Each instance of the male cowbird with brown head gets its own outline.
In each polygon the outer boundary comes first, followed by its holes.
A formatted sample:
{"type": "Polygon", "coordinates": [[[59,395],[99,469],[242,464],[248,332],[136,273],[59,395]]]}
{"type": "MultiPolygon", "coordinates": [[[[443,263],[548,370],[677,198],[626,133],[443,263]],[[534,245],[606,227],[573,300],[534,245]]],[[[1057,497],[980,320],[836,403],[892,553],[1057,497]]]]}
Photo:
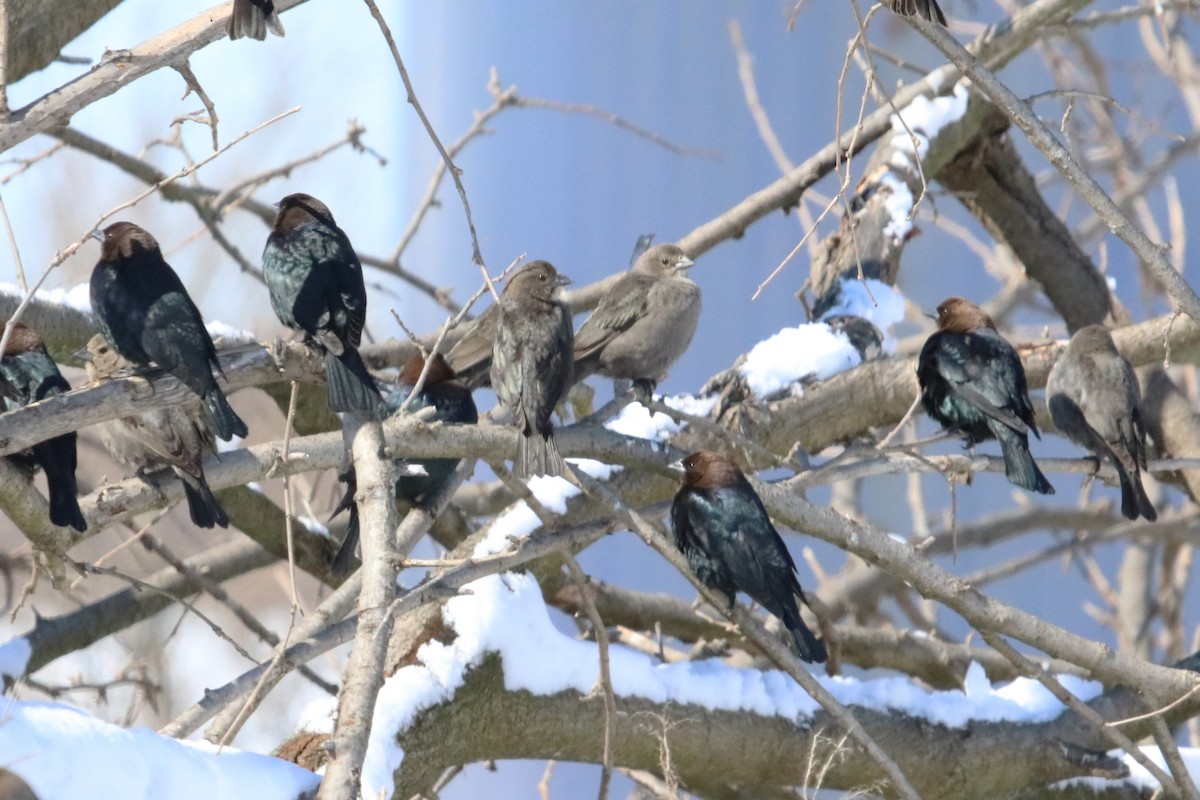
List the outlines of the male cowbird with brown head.
{"type": "Polygon", "coordinates": [[[557,404],[571,385],[573,337],[572,315],[563,297],[563,287],[571,282],[547,262],[538,260],[525,265],[509,279],[498,303],[495,338],[490,372],[491,384],[500,401],[512,414],[519,433],[519,451],[513,470],[516,477],[525,478],[541,475],[566,475],[566,468],[554,440],[551,417],[557,404]]]}
{"type": "MultiPolygon", "coordinates": [[[[216,453],[215,439],[206,421],[200,401],[196,399],[179,405],[171,405],[127,417],[108,420],[97,425],[101,441],[112,456],[121,463],[135,466],[140,473],[170,468],[183,484],[190,515],[194,524],[201,528],[228,527],[228,515],[213,494],[206,480],[202,460],[206,453],[216,453]]],[[[84,361],[89,378],[94,382],[133,372],[135,366],[116,352],[102,335],[96,334],[78,355],[84,361]]]]}
{"type": "Polygon", "coordinates": [[[348,237],[335,222],[329,210],[323,203],[307,194],[292,194],[283,198],[263,254],[263,272],[275,313],[284,325],[304,333],[306,343],[323,353],[330,409],[341,412],[356,411],[376,412],[382,398],[358,351],[367,309],[367,297],[362,267],[348,237]]]}
{"type": "Polygon", "coordinates": [[[701,308],[700,288],[685,274],[693,262],[682,249],[670,243],[649,248],[638,257],[632,269],[613,286],[576,334],[574,351],[576,380],[598,373],[614,379],[632,380],[648,395],[686,350],[696,330],[701,308]]]}
{"type": "MultiPolygon", "coordinates": [[[[37,332],[19,321],[12,326],[12,333],[0,359],[0,395],[4,411],[10,411],[70,390],[70,384],[64,379],[37,332]]],[[[46,474],[49,499],[49,517],[53,524],[85,532],[87,526],[78,503],[75,472],[77,461],[77,436],[73,431],[38,443],[21,452],[7,456],[8,460],[30,477],[40,467],[46,474]]]]}
{"type": "Polygon", "coordinates": [[[810,664],[827,660],[826,647],[811,632],[801,618],[797,599],[809,605],[797,578],[795,564],[781,537],[773,525],[760,499],[736,464],[721,454],[710,451],[698,451],[671,465],[673,469],[683,474],[683,484],[675,496],[671,512],[675,543],[702,584],[727,596],[731,609],[738,591],[744,592],[782,622],[793,638],[799,657],[810,664]]]}
{"type": "Polygon", "coordinates": [[[261,41],[265,39],[268,31],[277,36],[284,36],[285,32],[272,0],[234,0],[231,14],[227,24],[227,32],[230,39],[234,40],[245,37],[261,41]]]}
{"type": "MultiPolygon", "coordinates": [[[[426,408],[433,408],[432,416],[424,417],[425,421],[446,424],[475,424],[478,420],[478,412],[470,392],[457,378],[442,355],[436,354],[421,389],[408,406],[408,411],[413,414],[426,408]]],[[[396,480],[395,498],[413,507],[426,509],[453,475],[461,459],[456,458],[397,459],[396,466],[403,468],[416,466],[424,469],[424,475],[401,474],[396,480]]],[[[349,518],[345,538],[330,565],[335,574],[344,574],[348,569],[359,539],[359,521],[354,496],[357,491],[356,476],[352,465],[340,476],[348,487],[332,516],[349,509],[349,518]]],[[[425,366],[425,357],[418,354],[407,362],[395,383],[387,393],[384,402],[388,417],[398,414],[416,385],[425,366]]]]}
{"type": "Polygon", "coordinates": [[[928,414],[948,430],[962,434],[968,447],[992,438],[998,439],[1002,449],[1006,476],[1011,483],[1039,493],[1054,494],[1054,489],[1034,462],[1028,447],[1028,432],[1040,438],[1028,394],[1026,378],[1020,359],[1012,347],[998,332],[991,318],[978,306],[960,297],[951,297],[937,307],[938,329],[926,341],[919,357],[917,372],[922,402],[928,414]]]}
{"type": "Polygon", "coordinates": [[[1063,434],[1098,457],[1111,461],[1117,473],[1122,497],[1122,514],[1131,521],[1141,516],[1150,521],[1157,520],[1157,513],[1143,487],[1140,471],[1146,468],[1144,427],[1141,412],[1141,396],[1138,380],[1130,364],[1120,355],[1108,330],[1101,325],[1090,325],[1076,331],[1050,373],[1046,385],[1046,394],[1051,418],[1063,434]]]}
{"type": "Polygon", "coordinates": [[[90,277],[90,298],[101,332],[116,352],[143,370],[153,363],[176,377],[202,398],[213,431],[223,440],[247,436],[247,426],[232,409],[213,376],[212,368],[220,369],[215,347],[198,310],[178,276],[163,258],[157,241],[147,231],[129,222],[116,222],[94,236],[102,242],[101,257],[90,277]]]}

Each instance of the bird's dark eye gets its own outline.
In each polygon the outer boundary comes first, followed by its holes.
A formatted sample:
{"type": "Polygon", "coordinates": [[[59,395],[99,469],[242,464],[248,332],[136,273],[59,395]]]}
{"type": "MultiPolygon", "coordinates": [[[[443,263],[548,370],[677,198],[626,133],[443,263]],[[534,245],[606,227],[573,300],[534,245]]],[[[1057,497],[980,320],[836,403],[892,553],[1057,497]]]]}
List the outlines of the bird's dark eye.
{"type": "Polygon", "coordinates": [[[538,279],[544,282],[547,278],[548,276],[545,274],[540,274],[538,279]]]}

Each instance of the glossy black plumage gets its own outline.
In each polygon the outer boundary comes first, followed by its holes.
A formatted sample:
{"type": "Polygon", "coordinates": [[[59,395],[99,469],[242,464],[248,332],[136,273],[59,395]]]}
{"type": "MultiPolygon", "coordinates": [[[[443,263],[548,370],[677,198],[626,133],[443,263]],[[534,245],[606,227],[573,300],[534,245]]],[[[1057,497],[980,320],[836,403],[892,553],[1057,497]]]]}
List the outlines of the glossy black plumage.
{"type": "Polygon", "coordinates": [[[713,451],[698,451],[672,466],[683,472],[683,484],[673,499],[671,514],[676,544],[701,583],[727,596],[731,608],[738,592],[742,591],[780,620],[792,635],[799,657],[806,662],[819,663],[827,659],[826,647],[811,632],[801,618],[797,598],[807,604],[807,599],[797,579],[794,561],[757,495],[735,463],[713,451]]]}
{"type": "MultiPolygon", "coordinates": [[[[434,359],[421,390],[409,405],[409,414],[431,406],[435,413],[425,421],[449,424],[475,424],[478,420],[478,412],[470,391],[458,380],[444,358],[439,353],[434,359]]],[[[426,508],[455,472],[461,459],[455,458],[398,459],[397,466],[415,465],[424,468],[426,475],[401,475],[397,480],[395,488],[396,499],[411,506],[426,508]]],[[[349,568],[359,540],[358,511],[353,497],[358,489],[353,465],[340,477],[348,486],[332,516],[349,509],[349,518],[345,537],[331,564],[334,574],[344,574],[349,568]]],[[[388,418],[397,414],[416,385],[425,364],[424,356],[418,354],[407,363],[385,398],[385,407],[388,418]]]]}
{"type": "MultiPolygon", "coordinates": [[[[67,391],[71,388],[48,353],[41,339],[33,329],[19,322],[13,325],[13,330],[0,361],[0,393],[5,411],[10,411],[67,391]]],[[[75,473],[77,462],[77,433],[70,432],[36,444],[24,451],[8,456],[8,460],[30,476],[40,467],[45,473],[47,479],[50,520],[56,525],[84,531],[87,525],[78,503],[75,473]]]]}
{"type": "Polygon", "coordinates": [[[227,25],[227,33],[230,39],[234,40],[245,37],[261,41],[265,39],[268,31],[277,36],[284,36],[285,32],[272,0],[234,0],[232,10],[227,25]]]}
{"type": "Polygon", "coordinates": [[[304,333],[306,342],[324,354],[329,406],[332,410],[377,412],[382,398],[358,351],[367,309],[367,296],[361,264],[347,236],[336,224],[328,208],[321,202],[306,194],[291,194],[279,202],[279,210],[263,254],[263,271],[274,311],[284,325],[304,333]]]}
{"type": "Polygon", "coordinates": [[[213,369],[220,370],[215,347],[198,309],[174,270],[164,261],[157,241],[145,230],[129,222],[118,222],[108,226],[99,237],[102,243],[101,257],[92,272],[90,286],[91,303],[102,334],[119,354],[142,369],[153,363],[176,377],[202,398],[213,430],[223,441],[248,435],[247,426],[232,409],[213,375],[213,369]]]}
{"type": "Polygon", "coordinates": [[[520,435],[518,456],[513,465],[514,475],[523,478],[544,475],[565,475],[567,470],[554,440],[551,414],[571,385],[573,340],[572,314],[563,297],[563,287],[571,282],[546,261],[534,261],[524,266],[510,278],[497,305],[497,319],[490,375],[492,386],[502,404],[511,412],[520,435]]]}
{"type": "Polygon", "coordinates": [[[1029,398],[1025,374],[1020,359],[1010,344],[1000,336],[989,316],[977,306],[961,298],[951,297],[938,306],[938,330],[927,339],[919,358],[917,372],[922,402],[928,414],[948,430],[962,434],[968,447],[995,437],[1000,443],[1005,463],[1006,478],[1014,484],[1039,493],[1054,494],[1054,489],[1034,462],[1028,447],[1028,432],[1040,437],[1029,398]]]}
{"type": "Polygon", "coordinates": [[[1150,521],[1157,520],[1157,513],[1142,484],[1141,471],[1146,468],[1145,433],[1141,412],[1141,395],[1137,377],[1128,361],[1121,357],[1108,330],[1098,324],[1078,329],[1050,373],[1046,387],[1048,407],[1053,421],[1063,434],[1098,457],[1108,459],[1117,471],[1122,497],[1122,514],[1129,519],[1143,517],[1150,521]]]}
{"type": "Polygon", "coordinates": [[[637,258],[633,268],[612,287],[574,337],[575,379],[579,380],[596,373],[612,378],[636,381],[649,391],[666,376],[669,369],[685,352],[696,330],[701,308],[700,288],[686,276],[687,270],[693,263],[683,250],[670,243],[649,248],[637,258]]]}
{"type": "MultiPolygon", "coordinates": [[[[202,462],[205,455],[217,453],[215,439],[207,423],[199,399],[192,402],[166,406],[129,417],[107,420],[96,425],[102,443],[117,461],[134,466],[141,472],[169,468],[182,482],[192,522],[200,528],[228,527],[228,516],[208,485],[202,462]]],[[[105,380],[132,372],[135,365],[118,355],[101,334],[96,334],[78,355],[84,360],[89,378],[93,381],[105,380]]]]}

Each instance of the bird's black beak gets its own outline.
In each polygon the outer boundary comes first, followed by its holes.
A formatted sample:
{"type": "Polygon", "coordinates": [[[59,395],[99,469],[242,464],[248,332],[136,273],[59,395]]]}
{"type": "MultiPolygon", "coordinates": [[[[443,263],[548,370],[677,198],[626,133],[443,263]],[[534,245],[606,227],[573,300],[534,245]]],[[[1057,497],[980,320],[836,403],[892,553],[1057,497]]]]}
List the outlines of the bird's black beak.
{"type": "Polygon", "coordinates": [[[99,229],[95,229],[88,234],[88,238],[94,239],[103,244],[106,239],[106,235],[103,230],[99,229]]]}
{"type": "Polygon", "coordinates": [[[557,287],[561,287],[569,285],[573,282],[570,278],[563,274],[559,273],[554,280],[553,286],[557,287]]]}
{"type": "Polygon", "coordinates": [[[923,316],[927,317],[935,322],[937,322],[939,318],[937,312],[922,312],[923,316]]]}
{"type": "Polygon", "coordinates": [[[94,359],[91,353],[86,346],[74,352],[73,357],[78,360],[84,362],[90,362],[94,359]]]}
{"type": "Polygon", "coordinates": [[[682,255],[678,260],[675,268],[677,272],[684,272],[694,265],[694,261],[686,255],[682,255]]]}
{"type": "Polygon", "coordinates": [[[682,475],[686,473],[686,469],[681,458],[668,464],[668,469],[673,472],[682,475]]]}

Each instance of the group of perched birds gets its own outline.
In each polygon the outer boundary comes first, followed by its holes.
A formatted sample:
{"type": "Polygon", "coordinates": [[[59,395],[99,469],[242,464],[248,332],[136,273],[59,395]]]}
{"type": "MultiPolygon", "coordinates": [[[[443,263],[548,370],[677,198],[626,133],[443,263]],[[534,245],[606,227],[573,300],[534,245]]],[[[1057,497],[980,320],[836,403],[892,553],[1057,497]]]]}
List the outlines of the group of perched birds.
{"type": "MultiPolygon", "coordinates": [[[[530,261],[508,278],[497,302],[479,316],[448,354],[417,355],[382,389],[358,352],[368,305],[362,267],[348,238],[324,204],[307,194],[291,194],[282,199],[262,256],[263,273],[275,314],[323,357],[330,409],[379,417],[428,408],[433,422],[474,425],[479,419],[471,390],[489,382],[519,433],[513,472],[520,477],[568,474],[553,437],[552,414],[574,381],[595,373],[633,382],[637,393],[650,393],[687,348],[697,327],[701,304],[699,287],[686,276],[692,258],[672,243],[645,249],[576,333],[563,288],[571,282],[546,261],[530,261]]],[[[182,481],[192,522],[201,527],[228,526],[229,518],[205,480],[203,456],[216,453],[216,440],[247,436],[247,425],[230,406],[215,376],[225,377],[199,310],[149,232],[129,222],[117,222],[97,233],[102,252],[91,276],[91,301],[100,331],[80,353],[92,382],[159,369],[173,375],[191,391],[191,400],[100,424],[100,438],[115,458],[144,474],[167,469],[182,481]]],[[[733,461],[718,453],[702,450],[672,465],[684,478],[670,512],[676,541],[699,581],[730,599],[743,591],[784,623],[802,660],[826,660],[826,647],[802,622],[798,600],[806,602],[791,555],[747,478],[733,461]]],[[[958,297],[938,306],[937,329],[923,346],[916,372],[928,415],[972,445],[994,437],[1000,444],[1009,481],[1038,493],[1055,491],[1029,453],[1028,434],[1039,435],[1020,359],[983,309],[958,297]]],[[[1140,482],[1146,455],[1137,378],[1102,326],[1078,330],[1049,376],[1047,395],[1052,420],[1067,437],[1113,464],[1120,479],[1124,516],[1154,520],[1157,515],[1140,482]]],[[[0,393],[7,411],[70,390],[34,329],[16,322],[0,360],[0,393]]],[[[76,435],[72,431],[7,458],[30,474],[39,466],[48,476],[50,521],[84,531],[87,525],[76,498],[76,435]]],[[[425,475],[404,474],[395,485],[396,499],[411,507],[430,508],[458,466],[459,458],[414,461],[425,475]]],[[[348,487],[336,511],[349,510],[347,534],[331,566],[342,573],[352,564],[358,537],[353,468],[340,476],[348,487]]]]}

